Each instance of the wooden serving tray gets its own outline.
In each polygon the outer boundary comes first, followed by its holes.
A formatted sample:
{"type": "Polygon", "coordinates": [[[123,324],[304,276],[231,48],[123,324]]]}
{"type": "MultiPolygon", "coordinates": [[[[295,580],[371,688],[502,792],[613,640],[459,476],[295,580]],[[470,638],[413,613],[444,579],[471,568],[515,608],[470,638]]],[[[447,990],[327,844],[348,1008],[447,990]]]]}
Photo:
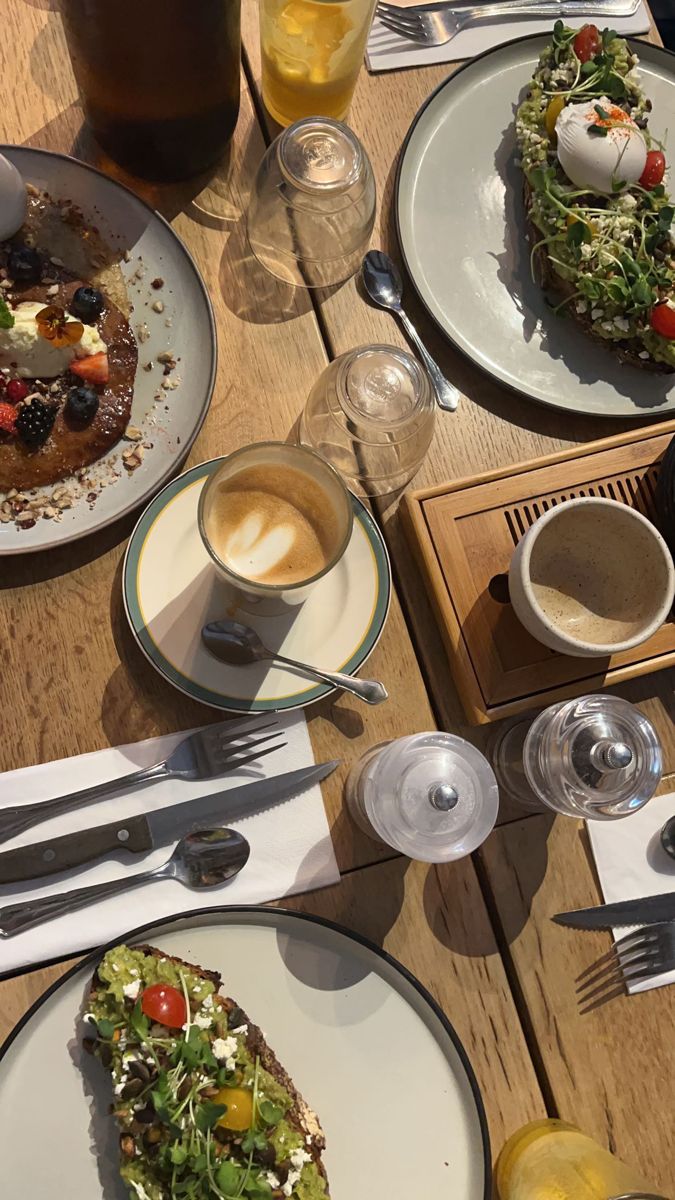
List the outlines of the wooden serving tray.
{"type": "Polygon", "coordinates": [[[654,493],[660,461],[675,432],[675,420],[618,435],[540,459],[407,494],[401,509],[404,525],[422,571],[437,616],[455,682],[470,723],[481,724],[640,676],[675,664],[675,623],[672,618],[650,639],[635,649],[606,658],[584,659],[560,655],[537,642],[519,622],[509,603],[507,571],[516,544],[536,519],[555,504],[579,496],[601,496],[625,503],[654,519],[654,493]]]}

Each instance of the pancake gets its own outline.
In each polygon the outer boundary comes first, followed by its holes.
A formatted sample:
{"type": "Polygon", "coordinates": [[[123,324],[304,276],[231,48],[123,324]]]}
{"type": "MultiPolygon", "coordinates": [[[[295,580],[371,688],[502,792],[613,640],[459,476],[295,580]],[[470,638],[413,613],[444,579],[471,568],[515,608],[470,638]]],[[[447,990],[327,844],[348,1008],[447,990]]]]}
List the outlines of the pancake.
{"type": "MultiPolygon", "coordinates": [[[[119,441],[129,421],[138,356],[136,341],[127,319],[104,291],[105,307],[95,323],[108,347],[109,379],[104,388],[99,388],[99,409],[89,425],[77,426],[68,420],[64,404],[60,406],[51,434],[41,447],[31,450],[18,439],[0,442],[0,491],[25,490],[59,481],[96,461],[119,441]]],[[[17,302],[38,301],[67,308],[74,293],[84,280],[68,278],[68,271],[54,268],[54,274],[57,278],[58,292],[48,295],[46,284],[12,289],[12,296],[17,302]]],[[[73,387],[82,382],[71,376],[73,387]]]]}

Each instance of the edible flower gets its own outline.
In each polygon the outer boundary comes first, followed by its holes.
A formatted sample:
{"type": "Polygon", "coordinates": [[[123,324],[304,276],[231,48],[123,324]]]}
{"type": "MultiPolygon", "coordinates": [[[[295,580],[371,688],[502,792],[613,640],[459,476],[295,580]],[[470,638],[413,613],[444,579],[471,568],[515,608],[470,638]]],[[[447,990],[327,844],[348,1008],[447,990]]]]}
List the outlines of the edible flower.
{"type": "Polygon", "coordinates": [[[35,318],[40,336],[51,342],[53,346],[59,348],[74,344],[80,341],[84,332],[84,327],[81,322],[69,320],[64,309],[55,305],[49,305],[38,312],[35,318]]]}

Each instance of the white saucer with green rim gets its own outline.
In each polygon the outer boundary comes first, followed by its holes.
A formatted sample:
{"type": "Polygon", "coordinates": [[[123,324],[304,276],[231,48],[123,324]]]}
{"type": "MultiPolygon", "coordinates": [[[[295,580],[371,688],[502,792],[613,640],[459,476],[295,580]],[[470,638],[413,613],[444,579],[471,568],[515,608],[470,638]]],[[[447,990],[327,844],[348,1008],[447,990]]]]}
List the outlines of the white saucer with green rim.
{"type": "Polygon", "coordinates": [[[168,681],[192,698],[226,711],[287,710],[305,706],[336,690],[268,662],[236,668],[216,660],[201,643],[201,629],[206,622],[228,617],[253,626],[270,649],[323,668],[355,674],[374,648],[385,624],[390,601],[391,577],[388,555],[380,533],[363,504],[353,496],[354,526],[352,538],[343,559],[316,586],[304,604],[281,616],[264,615],[218,576],[200,538],[197,523],[198,499],[205,480],[223,461],[216,459],[198,465],[165,486],[141,516],[130,539],[124,562],[123,587],[125,608],[132,631],[145,656],[168,681]]]}

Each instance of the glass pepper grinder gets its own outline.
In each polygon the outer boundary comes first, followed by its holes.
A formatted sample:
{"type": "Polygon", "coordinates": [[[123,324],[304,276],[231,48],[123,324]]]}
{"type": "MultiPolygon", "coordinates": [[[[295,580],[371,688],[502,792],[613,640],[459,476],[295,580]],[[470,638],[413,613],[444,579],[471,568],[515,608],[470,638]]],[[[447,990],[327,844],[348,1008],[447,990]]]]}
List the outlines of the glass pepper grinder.
{"type": "Polygon", "coordinates": [[[368,836],[386,844],[412,859],[437,863],[453,861],[471,853],[484,841],[494,826],[498,810],[498,792],[496,779],[488,761],[474,746],[458,736],[442,732],[431,731],[407,736],[371,747],[353,767],[346,783],[345,798],[354,820],[368,836]]]}
{"type": "Polygon", "coordinates": [[[563,814],[586,819],[618,819],[637,811],[653,796],[662,774],[661,745],[652,724],[636,707],[620,697],[604,694],[593,694],[551,705],[531,721],[527,718],[507,726],[498,733],[492,747],[491,758],[500,788],[526,807],[540,809],[543,805],[563,814]]]}

